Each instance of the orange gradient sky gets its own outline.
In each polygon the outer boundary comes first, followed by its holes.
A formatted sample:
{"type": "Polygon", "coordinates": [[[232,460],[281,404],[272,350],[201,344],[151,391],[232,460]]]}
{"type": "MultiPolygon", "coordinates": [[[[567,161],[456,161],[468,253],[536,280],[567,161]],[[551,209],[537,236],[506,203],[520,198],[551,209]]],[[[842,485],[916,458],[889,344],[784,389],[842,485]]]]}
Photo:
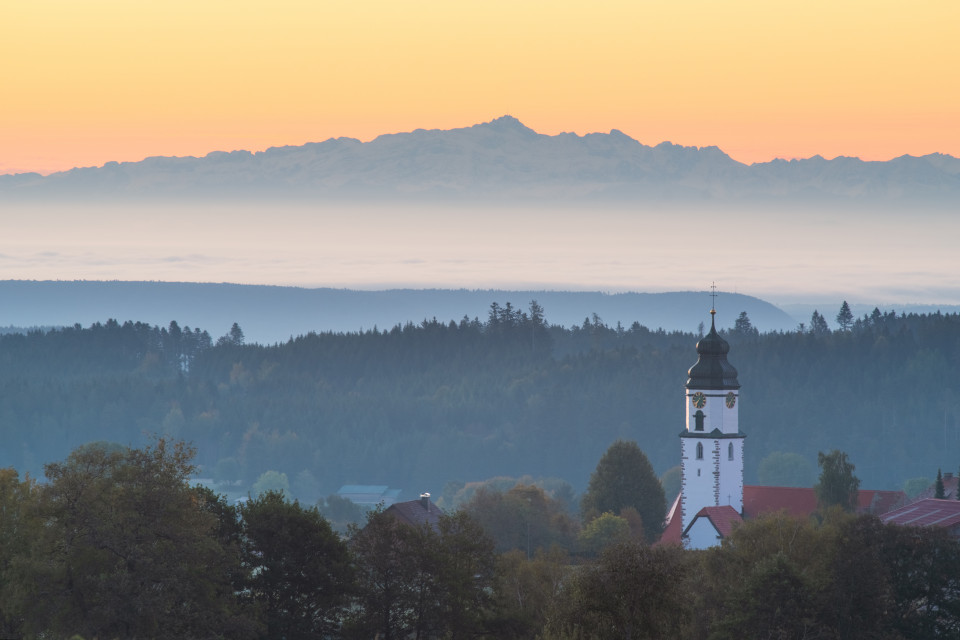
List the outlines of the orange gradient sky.
{"type": "Polygon", "coordinates": [[[213,150],[258,149],[349,135],[366,141],[380,134],[423,128],[458,128],[510,113],[540,133],[608,131],[614,127],[647,144],[717,145],[737,160],[849,155],[882,160],[904,154],[948,153],[960,157],[960,1],[932,0],[916,3],[885,0],[734,0],[522,1],[247,0],[19,0],[0,4],[0,173],[58,170],[161,155],[203,155],[213,150]]]}

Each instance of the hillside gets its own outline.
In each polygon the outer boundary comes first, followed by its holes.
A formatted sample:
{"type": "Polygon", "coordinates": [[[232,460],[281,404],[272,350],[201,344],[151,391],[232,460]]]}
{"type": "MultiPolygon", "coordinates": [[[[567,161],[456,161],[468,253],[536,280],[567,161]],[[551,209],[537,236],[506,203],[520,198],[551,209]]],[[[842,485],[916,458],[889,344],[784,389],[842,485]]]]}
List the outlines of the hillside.
{"type": "MultiPolygon", "coordinates": [[[[251,346],[173,324],[161,328],[141,323],[100,322],[90,327],[0,336],[0,464],[38,475],[44,462],[62,459],[76,446],[96,440],[138,445],[157,432],[195,443],[204,475],[245,488],[270,469],[288,474],[294,495],[310,502],[346,484],[385,484],[415,496],[426,490],[440,495],[447,483],[480,480],[500,475],[562,478],[581,491],[600,456],[616,438],[636,439],[660,474],[679,463],[677,435],[682,427],[685,372],[696,361],[695,333],[652,331],[639,324],[618,328],[594,320],[570,329],[548,327],[538,312],[497,307],[481,321],[428,322],[382,331],[310,334],[276,346],[251,346]]],[[[817,452],[835,448],[847,451],[865,488],[900,488],[907,479],[956,469],[960,455],[960,417],[944,395],[943,381],[960,377],[960,315],[876,315],[861,318],[849,333],[729,333],[731,363],[738,369],[741,386],[741,428],[746,434],[746,480],[755,483],[760,462],[774,451],[797,453],[815,468],[817,452]]]]}
{"type": "MultiPolygon", "coordinates": [[[[566,326],[579,325],[594,314],[610,325],[639,323],[655,329],[694,331],[711,301],[707,292],[639,293],[606,294],[595,292],[462,290],[411,290],[367,291],[206,283],[51,281],[0,281],[0,326],[18,327],[87,325],[110,318],[135,319],[163,327],[173,319],[186,326],[206,328],[215,336],[224,335],[235,321],[242,326],[248,342],[271,344],[311,332],[347,332],[374,328],[389,329],[396,325],[433,319],[459,322],[463,316],[485,318],[493,302],[525,309],[534,298],[549,311],[550,322],[566,326]]],[[[733,326],[736,315],[745,310],[756,327],[764,331],[793,329],[797,321],[771,304],[751,296],[723,292],[718,302],[727,312],[724,326],[733,326]]]]}

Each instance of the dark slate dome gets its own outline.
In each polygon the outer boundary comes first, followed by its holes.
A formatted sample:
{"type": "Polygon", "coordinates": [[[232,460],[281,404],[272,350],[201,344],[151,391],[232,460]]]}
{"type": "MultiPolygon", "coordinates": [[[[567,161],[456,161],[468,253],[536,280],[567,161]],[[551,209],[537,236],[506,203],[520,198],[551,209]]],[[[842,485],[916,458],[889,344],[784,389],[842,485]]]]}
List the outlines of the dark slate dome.
{"type": "Polygon", "coordinates": [[[736,369],[727,361],[727,354],[730,348],[728,343],[716,332],[714,320],[714,311],[711,311],[711,331],[697,343],[696,348],[698,355],[698,361],[689,370],[686,388],[707,389],[740,389],[736,369]]]}

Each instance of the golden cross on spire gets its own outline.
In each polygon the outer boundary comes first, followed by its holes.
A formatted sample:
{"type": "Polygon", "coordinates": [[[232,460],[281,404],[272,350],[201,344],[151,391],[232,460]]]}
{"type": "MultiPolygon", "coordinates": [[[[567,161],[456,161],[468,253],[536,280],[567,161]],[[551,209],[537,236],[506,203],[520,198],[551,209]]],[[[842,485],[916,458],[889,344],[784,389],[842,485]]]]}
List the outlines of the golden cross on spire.
{"type": "Polygon", "coordinates": [[[712,315],[716,313],[715,304],[716,299],[717,295],[717,288],[715,282],[712,282],[711,287],[711,296],[712,300],[711,309],[711,313],[712,315]]]}

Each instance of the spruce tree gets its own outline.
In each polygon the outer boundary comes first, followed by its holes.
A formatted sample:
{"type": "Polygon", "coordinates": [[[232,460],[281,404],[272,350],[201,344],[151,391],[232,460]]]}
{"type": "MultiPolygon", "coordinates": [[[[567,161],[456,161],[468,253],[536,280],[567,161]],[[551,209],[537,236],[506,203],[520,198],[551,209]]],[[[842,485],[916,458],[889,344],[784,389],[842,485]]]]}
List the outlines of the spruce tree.
{"type": "Polygon", "coordinates": [[[854,316],[847,302],[844,300],[836,318],[837,322],[841,331],[848,331],[853,325],[854,316]]]}
{"type": "Polygon", "coordinates": [[[810,323],[810,333],[817,335],[824,335],[830,333],[830,331],[826,319],[816,310],[813,311],[810,323]]]}

